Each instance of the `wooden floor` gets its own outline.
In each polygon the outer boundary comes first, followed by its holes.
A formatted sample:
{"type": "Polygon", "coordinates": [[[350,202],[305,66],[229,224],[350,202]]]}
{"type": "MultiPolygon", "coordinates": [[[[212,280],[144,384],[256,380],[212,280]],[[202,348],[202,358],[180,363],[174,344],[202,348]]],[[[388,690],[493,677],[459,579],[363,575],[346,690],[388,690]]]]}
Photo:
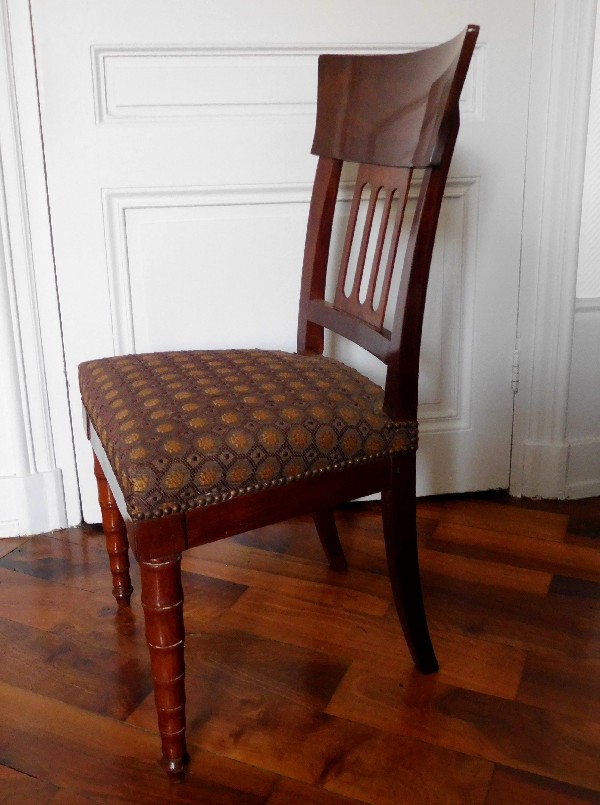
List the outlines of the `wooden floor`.
{"type": "Polygon", "coordinates": [[[600,803],[600,499],[564,504],[520,503],[502,497],[426,499],[418,506],[426,605],[442,671],[425,679],[412,668],[391,603],[377,504],[350,507],[339,512],[340,533],[352,569],[343,575],[328,571],[310,522],[300,519],[189,552],[183,564],[186,599],[188,726],[192,765],[185,784],[167,782],[156,762],[159,752],[137,581],[131,611],[116,611],[99,528],[72,529],[25,540],[0,539],[0,803],[232,803],[282,805],[466,803],[493,805],[600,803]]]}

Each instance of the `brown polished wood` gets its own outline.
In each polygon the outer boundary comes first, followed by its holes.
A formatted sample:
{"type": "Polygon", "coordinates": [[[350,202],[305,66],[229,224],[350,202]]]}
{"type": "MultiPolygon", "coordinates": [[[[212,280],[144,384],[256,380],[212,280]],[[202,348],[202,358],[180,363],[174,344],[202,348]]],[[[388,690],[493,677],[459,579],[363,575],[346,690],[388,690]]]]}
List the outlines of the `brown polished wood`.
{"type": "Polygon", "coordinates": [[[390,578],[396,608],[410,653],[416,665],[425,674],[436,672],[439,668],[428,629],[421,587],[417,543],[416,512],[416,457],[414,451],[394,456],[392,468],[392,485],[382,496],[384,536],[390,578]]]}
{"type": "Polygon", "coordinates": [[[333,307],[357,317],[381,332],[388,301],[390,287],[412,174],[411,170],[406,168],[393,168],[361,164],[358,171],[349,217],[333,307]],[[348,294],[346,291],[352,247],[356,236],[356,226],[364,190],[368,186],[370,190],[362,235],[352,284],[348,294]],[[378,201],[383,201],[383,206],[372,263],[368,277],[368,283],[364,283],[367,253],[372,237],[373,222],[378,201]],[[392,229],[384,273],[381,282],[381,291],[377,300],[375,294],[381,268],[381,260],[388,230],[393,199],[397,201],[395,218],[392,229]],[[360,298],[363,284],[367,285],[363,299],[360,298]]]}
{"type": "Polygon", "coordinates": [[[319,538],[332,570],[339,571],[346,571],[348,566],[346,558],[339,537],[337,529],[333,510],[322,510],[313,514],[313,517],[319,538]]]}
{"type": "MultiPolygon", "coordinates": [[[[467,803],[471,805],[590,805],[600,798],[600,499],[561,502],[515,501],[499,495],[420,499],[416,506],[424,594],[441,672],[427,677],[416,672],[395,614],[380,523],[380,503],[338,508],[334,516],[350,569],[340,574],[327,569],[310,515],[187,550],[182,559],[188,678],[188,747],[193,761],[182,785],[173,785],[155,761],[160,745],[139,593],[132,596],[131,608],[115,607],[106,576],[106,557],[100,528],[88,526],[31,538],[0,540],[0,802],[52,805],[96,802],[203,803],[210,805],[314,805],[467,803]]],[[[140,589],[139,564],[130,568],[136,592],[140,589]]]]}
{"type": "Polygon", "coordinates": [[[182,776],[189,759],[186,748],[185,729],[185,675],[184,652],[185,635],[183,621],[183,591],[181,583],[181,554],[159,560],[151,560],[140,563],[141,579],[141,600],[145,618],[146,638],[150,654],[155,700],[162,745],[163,763],[167,772],[173,776],[182,776]]]}
{"type": "Polygon", "coordinates": [[[439,46],[398,56],[392,55],[369,56],[325,55],[319,61],[318,107],[313,153],[335,159],[386,166],[425,167],[441,165],[446,144],[447,129],[452,125],[448,117],[457,107],[462,85],[479,30],[477,26],[469,26],[467,30],[439,46]]]}
{"type": "Polygon", "coordinates": [[[130,578],[129,547],[126,525],[116,503],[103,471],[96,456],[94,456],[94,472],[97,483],[99,504],[101,510],[103,530],[105,535],[106,545],[113,582],[113,594],[119,606],[129,606],[133,589],[130,578]]]}
{"type": "MultiPolygon", "coordinates": [[[[416,429],[419,351],[429,269],[443,193],[459,127],[458,101],[478,34],[477,26],[469,26],[461,35],[442,45],[408,54],[380,56],[324,56],[320,58],[316,132],[312,152],[319,156],[307,227],[298,324],[298,351],[303,354],[323,353],[325,328],[366,348],[387,365],[384,410],[394,421],[416,429]],[[325,298],[331,233],[343,161],[358,162],[358,174],[334,300],[325,298]],[[410,186],[416,188],[417,200],[403,261],[396,257],[410,186]],[[389,299],[396,262],[401,273],[398,298],[389,299]],[[359,210],[364,199],[367,207],[363,231],[358,231],[359,210]],[[353,280],[349,261],[356,240],[358,257],[353,280]],[[378,231],[373,232],[376,207],[383,206],[378,231]],[[384,327],[385,314],[393,312],[393,329],[384,327]],[[375,243],[371,265],[367,261],[370,241],[375,243]],[[421,171],[415,184],[415,168],[421,171]]],[[[190,549],[298,515],[311,515],[332,570],[346,570],[347,564],[336,529],[332,508],[355,498],[381,491],[384,501],[383,519],[389,571],[397,614],[415,665],[426,675],[438,669],[425,615],[419,572],[415,522],[415,441],[401,454],[387,454],[373,461],[337,468],[320,476],[306,478],[153,519],[125,520],[129,543],[142,568],[142,594],[165,768],[180,777],[186,765],[182,603],[179,555],[190,549]]],[[[103,475],[97,473],[112,566],[121,601],[126,601],[124,533],[103,475]]]]}

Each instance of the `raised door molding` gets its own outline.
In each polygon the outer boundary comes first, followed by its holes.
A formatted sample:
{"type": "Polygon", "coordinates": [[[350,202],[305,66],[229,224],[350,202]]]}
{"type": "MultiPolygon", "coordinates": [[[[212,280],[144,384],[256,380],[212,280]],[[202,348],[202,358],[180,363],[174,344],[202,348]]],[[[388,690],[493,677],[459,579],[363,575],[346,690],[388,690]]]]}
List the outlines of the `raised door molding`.
{"type": "MultiPolygon", "coordinates": [[[[311,183],[291,184],[172,188],[108,189],[102,192],[114,352],[120,354],[174,348],[161,329],[161,313],[151,305],[158,298],[162,307],[176,304],[182,326],[199,311],[195,302],[191,307],[170,290],[174,276],[174,288],[190,287],[201,293],[207,279],[214,275],[214,267],[202,265],[202,247],[220,237],[221,230],[237,231],[241,222],[250,216],[253,222],[253,238],[248,243],[248,263],[260,258],[255,243],[268,243],[274,213],[293,219],[294,237],[298,242],[294,251],[300,255],[312,188],[311,183]],[[147,289],[146,284],[156,275],[165,283],[163,295],[147,289]],[[183,267],[172,262],[177,253],[182,253],[183,267]]],[[[429,296],[422,354],[420,419],[423,432],[470,429],[473,345],[472,327],[476,266],[478,179],[453,177],[447,182],[432,266],[432,292],[429,296]],[[451,322],[460,322],[457,330],[451,322]]],[[[190,348],[214,347],[210,341],[216,329],[217,343],[221,344],[227,328],[221,305],[215,304],[215,280],[213,276],[202,320],[194,324],[188,338],[179,337],[190,348]],[[215,325],[210,324],[213,306],[217,311],[215,325]]],[[[342,207],[334,229],[331,259],[339,262],[345,220],[355,183],[342,181],[338,197],[342,207]]],[[[361,364],[360,350],[345,354],[342,339],[331,342],[334,353],[369,373],[383,370],[379,365],[361,364]]],[[[258,265],[248,269],[249,274],[273,272],[273,278],[287,274],[283,267],[270,266],[268,254],[263,254],[258,265]]],[[[281,296],[290,300],[289,318],[295,320],[297,291],[293,289],[281,296]]],[[[415,186],[410,190],[407,217],[411,217],[418,190],[415,186]]],[[[294,279],[299,275],[299,265],[292,266],[294,279]]],[[[255,299],[254,308],[260,307],[260,299],[255,299]]],[[[237,264],[234,256],[227,262],[237,264]]]]}
{"type": "MultiPolygon", "coordinates": [[[[91,54],[97,124],[169,123],[184,122],[197,118],[221,116],[312,115],[316,107],[314,89],[317,77],[317,58],[319,54],[344,52],[370,54],[411,51],[434,43],[396,43],[387,44],[327,43],[300,46],[283,44],[276,46],[250,42],[243,45],[165,46],[143,47],[131,45],[93,46],[91,54]]],[[[483,116],[485,43],[478,43],[461,97],[462,116],[483,116]]]]}

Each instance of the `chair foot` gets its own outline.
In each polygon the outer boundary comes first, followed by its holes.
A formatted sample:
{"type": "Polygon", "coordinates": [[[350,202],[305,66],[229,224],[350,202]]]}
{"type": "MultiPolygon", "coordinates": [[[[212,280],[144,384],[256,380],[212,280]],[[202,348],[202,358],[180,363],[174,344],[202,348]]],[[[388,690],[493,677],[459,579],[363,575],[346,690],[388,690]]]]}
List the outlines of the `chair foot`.
{"type": "Polygon", "coordinates": [[[181,554],[141,563],[141,597],[145,620],[147,645],[149,649],[159,730],[161,737],[163,757],[161,763],[170,777],[181,778],[189,760],[186,746],[184,638],[183,609],[183,593],[181,583],[181,554]]]}
{"type": "Polygon", "coordinates": [[[118,508],[98,459],[94,455],[94,473],[96,477],[98,490],[98,497],[102,515],[102,522],[113,581],[113,594],[119,606],[129,607],[133,589],[130,578],[129,567],[129,547],[126,526],[118,508]]]}
{"type": "Polygon", "coordinates": [[[187,752],[180,758],[174,758],[168,759],[163,757],[160,761],[161,766],[167,774],[169,778],[176,782],[183,782],[189,766],[190,760],[189,754],[187,752]]]}
{"type": "Polygon", "coordinates": [[[415,453],[409,452],[394,457],[391,489],[382,494],[384,534],[390,578],[396,607],[406,641],[415,665],[424,675],[438,672],[439,666],[431,640],[423,601],[417,550],[415,476],[415,453]]]}
{"type": "Polygon", "coordinates": [[[339,537],[335,521],[334,515],[332,510],[322,510],[313,514],[313,519],[323,548],[329,563],[330,568],[335,571],[345,571],[348,567],[347,562],[339,537]]]}

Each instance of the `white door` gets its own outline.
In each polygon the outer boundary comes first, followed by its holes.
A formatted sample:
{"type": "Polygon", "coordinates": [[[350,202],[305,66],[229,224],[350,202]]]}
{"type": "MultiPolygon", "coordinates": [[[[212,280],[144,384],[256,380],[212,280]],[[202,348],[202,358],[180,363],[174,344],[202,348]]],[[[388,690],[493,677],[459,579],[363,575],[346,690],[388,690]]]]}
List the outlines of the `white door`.
{"type": "MultiPolygon", "coordinates": [[[[480,39],[462,99],[462,126],[443,207],[426,316],[421,379],[420,494],[508,487],[512,420],[511,364],[515,337],[533,8],[534,0],[486,0],[443,3],[435,0],[306,0],[302,3],[177,0],[31,0],[54,248],[84,518],[98,520],[90,450],[82,427],[76,373],[77,363],[96,356],[176,348],[256,347],[294,349],[303,242],[315,159],[309,154],[314,123],[317,54],[326,51],[382,52],[420,47],[450,38],[468,23],[481,24],[480,39]]],[[[77,489],[66,490],[73,511],[77,489]]],[[[376,378],[380,368],[361,362],[376,378]]]]}

